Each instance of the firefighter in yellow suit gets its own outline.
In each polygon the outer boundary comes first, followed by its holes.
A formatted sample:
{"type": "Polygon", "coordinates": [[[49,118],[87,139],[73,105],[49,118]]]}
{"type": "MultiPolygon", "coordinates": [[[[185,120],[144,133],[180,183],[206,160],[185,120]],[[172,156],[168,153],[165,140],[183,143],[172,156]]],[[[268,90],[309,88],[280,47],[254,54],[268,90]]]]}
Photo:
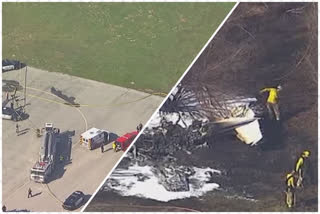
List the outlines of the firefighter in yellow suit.
{"type": "Polygon", "coordinates": [[[298,187],[302,186],[302,182],[303,178],[305,172],[303,170],[305,162],[306,159],[309,158],[310,155],[310,151],[306,150],[305,150],[298,159],[295,165],[295,172],[298,173],[299,178],[298,176],[297,187],[298,187]]]}
{"type": "Polygon", "coordinates": [[[294,206],[295,202],[295,171],[292,171],[286,175],[286,203],[289,208],[292,208],[294,206]]]}
{"type": "Polygon", "coordinates": [[[276,87],[278,88],[265,88],[260,91],[260,93],[267,92],[269,92],[266,105],[269,113],[270,118],[273,118],[275,115],[275,118],[278,122],[280,119],[280,112],[278,102],[278,95],[280,90],[282,90],[282,88],[280,85],[276,87]]]}
{"type": "Polygon", "coordinates": [[[112,144],[113,151],[116,152],[116,143],[115,140],[112,144]]]}

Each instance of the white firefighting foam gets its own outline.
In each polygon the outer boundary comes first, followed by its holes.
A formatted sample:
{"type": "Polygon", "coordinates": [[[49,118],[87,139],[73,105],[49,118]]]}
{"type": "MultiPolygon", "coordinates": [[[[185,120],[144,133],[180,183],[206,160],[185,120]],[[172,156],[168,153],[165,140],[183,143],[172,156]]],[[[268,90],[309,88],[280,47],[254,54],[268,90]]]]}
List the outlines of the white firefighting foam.
{"type": "Polygon", "coordinates": [[[105,186],[105,188],[114,190],[119,194],[123,196],[133,196],[156,200],[165,202],[173,200],[194,197],[200,197],[208,192],[213,190],[219,188],[219,184],[215,183],[207,183],[210,176],[206,172],[211,171],[209,172],[220,174],[220,171],[209,168],[201,168],[193,167],[195,174],[189,177],[190,183],[190,191],[180,192],[172,192],[168,191],[159,183],[159,179],[152,171],[152,167],[148,166],[142,166],[134,165],[129,167],[129,169],[116,169],[109,179],[105,186]],[[148,177],[142,181],[138,181],[136,174],[140,173],[148,177]]]}

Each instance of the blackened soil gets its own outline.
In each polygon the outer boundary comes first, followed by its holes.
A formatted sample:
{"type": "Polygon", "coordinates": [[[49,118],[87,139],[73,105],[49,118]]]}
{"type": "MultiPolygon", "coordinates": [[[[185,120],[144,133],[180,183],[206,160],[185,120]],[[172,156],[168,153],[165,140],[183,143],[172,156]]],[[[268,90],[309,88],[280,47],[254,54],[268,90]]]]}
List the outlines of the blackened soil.
{"type": "Polygon", "coordinates": [[[204,85],[213,97],[217,90],[233,95],[256,96],[261,101],[265,100],[264,96],[257,95],[261,88],[275,86],[279,84],[283,86],[280,96],[281,123],[264,120],[260,121],[264,128],[264,142],[256,147],[249,147],[236,140],[233,134],[218,136],[209,139],[209,148],[198,149],[191,155],[181,152],[176,154],[182,165],[206,166],[222,170],[223,174],[216,178],[222,188],[199,198],[194,198],[172,201],[165,203],[134,197],[122,197],[112,192],[100,192],[89,205],[86,211],[150,211],[150,206],[162,206],[162,208],[153,208],[153,211],[184,211],[179,209],[171,210],[168,206],[184,207],[201,211],[317,211],[318,201],[318,161],[317,87],[318,66],[317,59],[317,25],[317,3],[241,3],[197,61],[184,79],[183,84],[194,90],[202,90],[204,85]],[[295,161],[300,154],[305,149],[311,150],[311,155],[304,188],[297,191],[297,203],[294,209],[289,210],[284,204],[285,175],[293,169],[295,161]],[[258,201],[247,200],[252,197],[258,201]],[[235,196],[247,197],[247,199],[241,198],[235,196]]]}

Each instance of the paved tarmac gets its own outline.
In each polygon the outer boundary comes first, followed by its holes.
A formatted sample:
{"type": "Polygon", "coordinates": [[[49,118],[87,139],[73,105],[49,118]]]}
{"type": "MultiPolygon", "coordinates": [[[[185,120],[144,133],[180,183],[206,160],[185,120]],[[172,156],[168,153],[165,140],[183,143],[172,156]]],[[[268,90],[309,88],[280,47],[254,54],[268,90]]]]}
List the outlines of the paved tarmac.
{"type": "MultiPolygon", "coordinates": [[[[156,96],[133,90],[59,73],[50,72],[28,67],[27,86],[27,103],[26,112],[30,115],[27,120],[16,122],[3,119],[3,191],[3,203],[9,210],[52,211],[62,211],[61,202],[74,191],[79,190],[88,195],[93,194],[108,173],[124,152],[113,153],[110,143],[105,146],[106,153],[101,153],[99,149],[90,151],[78,143],[80,134],[91,127],[101,128],[112,132],[121,135],[135,130],[138,124],[147,122],[150,117],[162,101],[162,97],[156,96]],[[71,163],[60,166],[61,170],[55,173],[51,182],[47,185],[36,183],[30,180],[30,169],[38,158],[40,143],[40,138],[36,137],[35,129],[44,127],[45,122],[52,122],[56,128],[60,128],[61,132],[68,131],[75,131],[72,141],[71,163]],[[51,86],[68,96],[75,98],[74,102],[78,103],[82,106],[78,108],[66,105],[64,101],[51,93],[51,86]],[[36,196],[27,199],[27,191],[30,186],[36,196]],[[16,135],[16,126],[18,122],[21,132],[20,136],[16,135]]],[[[3,81],[10,80],[18,81],[24,86],[24,70],[3,73],[3,81]]],[[[23,99],[23,89],[16,93],[23,99]]],[[[23,101],[18,102],[22,105],[23,101]]]]}

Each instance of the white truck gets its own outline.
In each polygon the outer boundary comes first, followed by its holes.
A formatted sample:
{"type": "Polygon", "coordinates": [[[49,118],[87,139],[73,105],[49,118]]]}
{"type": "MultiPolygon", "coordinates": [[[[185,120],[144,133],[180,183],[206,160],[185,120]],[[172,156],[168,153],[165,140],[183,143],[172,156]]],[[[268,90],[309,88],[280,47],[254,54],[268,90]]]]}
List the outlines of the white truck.
{"type": "Polygon", "coordinates": [[[30,177],[33,181],[42,183],[46,183],[49,177],[55,169],[55,165],[58,160],[57,153],[57,145],[59,142],[59,136],[60,130],[56,128],[53,128],[53,124],[51,123],[46,123],[45,126],[45,131],[42,137],[41,142],[39,157],[39,159],[34,165],[31,169],[31,173],[30,177]]]}
{"type": "Polygon", "coordinates": [[[105,130],[99,129],[93,127],[80,135],[80,144],[86,147],[91,150],[99,147],[103,144],[107,144],[105,143],[109,142],[109,132],[105,130]]]}

